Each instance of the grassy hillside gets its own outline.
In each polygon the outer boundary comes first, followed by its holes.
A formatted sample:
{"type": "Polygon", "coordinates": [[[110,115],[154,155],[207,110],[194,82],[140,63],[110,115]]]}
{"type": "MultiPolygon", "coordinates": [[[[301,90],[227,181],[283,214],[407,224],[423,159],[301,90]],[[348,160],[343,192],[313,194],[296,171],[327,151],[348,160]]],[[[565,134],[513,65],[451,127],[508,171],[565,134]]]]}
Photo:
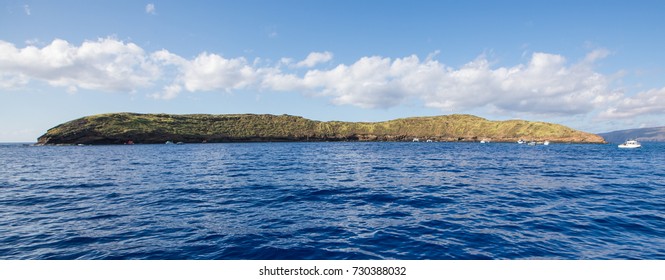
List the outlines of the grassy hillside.
{"type": "Polygon", "coordinates": [[[603,139],[599,136],[574,130],[557,124],[516,120],[506,121],[491,121],[471,115],[456,115],[407,118],[381,122],[343,122],[335,121],[325,122],[310,120],[302,117],[286,115],[257,115],[253,114],[215,115],[200,114],[188,115],[113,113],[83,117],[54,127],[38,139],[39,144],[120,144],[131,140],[135,143],[162,143],[166,141],[187,142],[288,141],[410,141],[414,138],[438,141],[476,141],[489,138],[493,141],[516,141],[520,139],[540,141],[591,143],[602,143],[603,139]]]}

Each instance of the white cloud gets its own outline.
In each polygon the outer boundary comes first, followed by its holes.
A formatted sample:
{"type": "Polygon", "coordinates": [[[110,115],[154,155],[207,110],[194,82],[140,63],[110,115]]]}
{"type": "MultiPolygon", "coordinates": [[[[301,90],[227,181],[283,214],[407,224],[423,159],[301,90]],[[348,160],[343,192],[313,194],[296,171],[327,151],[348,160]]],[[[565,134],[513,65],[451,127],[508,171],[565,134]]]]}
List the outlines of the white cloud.
{"type": "Polygon", "coordinates": [[[145,12],[148,14],[155,15],[156,13],[156,8],[154,4],[152,3],[150,3],[145,6],[145,12]]]}
{"type": "Polygon", "coordinates": [[[310,68],[322,63],[328,62],[329,61],[333,58],[333,54],[330,52],[325,51],[327,52],[311,52],[305,59],[301,61],[296,64],[297,67],[305,67],[310,68]]]}
{"type": "Polygon", "coordinates": [[[147,58],[142,48],[132,43],[127,43],[109,38],[93,41],[86,41],[79,46],[75,46],[64,40],[56,39],[44,47],[27,46],[23,48],[18,48],[8,42],[0,41],[0,85],[6,88],[18,85],[25,85],[30,80],[36,80],[43,81],[53,86],[66,88],[70,91],[74,91],[78,88],[109,91],[123,91],[130,92],[139,87],[149,86],[159,76],[160,68],[147,58]]]}
{"type": "Polygon", "coordinates": [[[178,96],[182,90],[181,86],[177,84],[171,84],[173,85],[168,85],[164,87],[163,91],[161,92],[154,93],[148,96],[155,99],[159,99],[168,100],[172,99],[178,96]]]}
{"type": "Polygon", "coordinates": [[[184,64],[182,76],[185,88],[189,91],[193,92],[198,91],[208,91],[218,89],[223,89],[227,91],[244,88],[253,83],[255,76],[255,71],[248,63],[244,57],[228,59],[215,54],[202,53],[193,60],[184,64]]]}
{"type": "Polygon", "coordinates": [[[312,70],[307,72],[302,79],[302,84],[310,90],[317,91],[320,95],[332,97],[335,104],[348,104],[365,108],[392,107],[400,104],[411,92],[405,89],[402,83],[405,74],[400,59],[393,61],[389,58],[375,57],[364,57],[349,66],[340,65],[328,71],[312,70]]]}
{"type": "Polygon", "coordinates": [[[151,56],[154,60],[159,62],[163,65],[172,65],[176,66],[176,75],[172,80],[172,84],[165,87],[163,92],[151,96],[162,99],[170,99],[175,98],[183,89],[191,92],[219,90],[229,92],[233,90],[246,88],[258,84],[257,77],[257,70],[250,65],[245,58],[241,57],[237,58],[226,58],[216,54],[202,53],[193,59],[188,60],[164,50],[153,53],[151,56]]]}
{"type": "Polygon", "coordinates": [[[26,4],[26,5],[23,6],[25,14],[29,16],[31,15],[31,10],[30,6],[26,4]]]}
{"type": "Polygon", "coordinates": [[[563,115],[588,113],[604,100],[604,96],[612,94],[608,87],[609,80],[601,74],[594,72],[590,68],[577,65],[567,65],[565,58],[559,55],[540,53],[533,53],[528,64],[492,69],[489,62],[484,58],[480,58],[463,66],[459,69],[443,69],[439,67],[432,69],[424,69],[419,71],[434,73],[425,76],[428,80],[415,76],[413,86],[423,85],[429,87],[420,89],[427,106],[443,109],[449,111],[463,110],[486,106],[490,106],[499,111],[505,111],[541,114],[563,115]]]}
{"type": "Polygon", "coordinates": [[[22,87],[28,84],[29,82],[29,78],[24,75],[19,73],[17,74],[4,73],[0,73],[0,89],[17,89],[22,87]]]}
{"type": "Polygon", "coordinates": [[[32,38],[34,39],[29,39],[25,41],[26,46],[27,45],[36,46],[42,46],[46,44],[44,43],[37,38],[32,38]]]}
{"type": "Polygon", "coordinates": [[[637,116],[652,115],[661,115],[665,114],[665,87],[658,89],[652,89],[638,93],[634,96],[623,98],[603,112],[598,116],[602,119],[629,119],[637,116]]]}
{"type": "Polygon", "coordinates": [[[326,67],[320,65],[332,60],[333,54],[329,52],[312,52],[303,60],[298,62],[285,58],[271,62],[257,58],[250,61],[243,57],[225,57],[218,54],[203,52],[189,60],[164,49],[147,54],[140,46],[110,38],[104,38],[93,41],[87,41],[78,46],[63,40],[57,39],[41,47],[30,45],[20,48],[0,40],[0,89],[19,89],[26,86],[32,81],[39,81],[74,92],[83,89],[124,92],[151,91],[150,96],[157,99],[174,99],[183,92],[229,92],[240,90],[295,92],[329,99],[334,104],[356,106],[364,108],[389,108],[415,102],[450,113],[482,109],[497,113],[510,114],[520,113],[559,116],[579,115],[602,111],[601,118],[631,117],[643,114],[663,114],[665,110],[665,88],[649,90],[625,99],[623,92],[610,86],[617,77],[604,75],[594,70],[594,63],[610,54],[606,49],[593,50],[579,61],[572,63],[559,54],[532,53],[525,63],[511,66],[496,67],[484,55],[460,67],[448,67],[434,58],[439,52],[432,53],[424,61],[414,55],[398,58],[375,56],[361,58],[349,64],[339,64],[326,67]],[[293,67],[308,67],[304,71],[293,67]]]}
{"type": "Polygon", "coordinates": [[[350,65],[340,65],[328,70],[313,69],[306,72],[302,77],[273,71],[263,81],[262,87],[283,91],[294,90],[304,90],[316,95],[330,97],[334,103],[353,105],[366,108],[386,108],[396,106],[413,99],[421,100],[426,106],[452,112],[474,109],[487,106],[496,111],[504,111],[558,115],[580,114],[587,113],[615,97],[617,93],[608,88],[610,80],[602,74],[594,72],[588,62],[600,58],[602,53],[590,54],[593,59],[587,59],[577,64],[568,64],[563,56],[543,53],[533,53],[528,64],[509,67],[492,68],[487,58],[481,57],[457,69],[448,67],[429,57],[424,62],[415,56],[394,59],[376,56],[362,58],[350,65]]]}
{"type": "Polygon", "coordinates": [[[604,49],[596,49],[591,52],[587,54],[585,58],[585,62],[592,63],[596,61],[604,58],[610,55],[612,53],[608,50],[604,49]]]}

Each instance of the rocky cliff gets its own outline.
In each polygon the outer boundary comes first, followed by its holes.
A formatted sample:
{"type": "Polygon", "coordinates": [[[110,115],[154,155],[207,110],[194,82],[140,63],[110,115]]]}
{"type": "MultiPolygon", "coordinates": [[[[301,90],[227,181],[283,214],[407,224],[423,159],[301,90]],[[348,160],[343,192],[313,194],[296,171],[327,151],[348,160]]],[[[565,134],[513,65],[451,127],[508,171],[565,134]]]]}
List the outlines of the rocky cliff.
{"type": "Polygon", "coordinates": [[[49,130],[38,139],[38,144],[47,145],[70,144],[122,144],[130,141],[134,143],[163,143],[167,141],[190,143],[213,142],[301,141],[410,141],[414,139],[440,141],[478,141],[482,139],[489,139],[495,142],[511,142],[520,139],[540,141],[583,143],[604,143],[604,139],[599,136],[579,131],[560,125],[541,122],[532,122],[520,120],[500,121],[491,121],[471,115],[455,115],[405,118],[381,122],[344,122],[336,121],[322,122],[291,115],[263,115],[249,114],[215,115],[201,114],[183,115],[121,113],[111,113],[84,117],[61,124],[49,130]]]}

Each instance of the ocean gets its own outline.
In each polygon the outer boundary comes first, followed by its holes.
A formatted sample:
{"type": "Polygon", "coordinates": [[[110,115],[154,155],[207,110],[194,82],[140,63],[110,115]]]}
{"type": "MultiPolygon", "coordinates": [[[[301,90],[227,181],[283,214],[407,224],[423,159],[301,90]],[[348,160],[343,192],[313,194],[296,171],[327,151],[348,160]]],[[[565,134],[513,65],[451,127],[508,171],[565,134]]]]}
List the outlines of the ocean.
{"type": "Polygon", "coordinates": [[[552,144],[548,146],[531,146],[508,143],[399,143],[332,142],[328,143],[240,143],[161,145],[63,146],[38,147],[19,144],[0,144],[0,259],[220,259],[224,260],[253,259],[306,260],[366,259],[435,260],[464,259],[665,259],[665,143],[643,143],[642,149],[618,149],[616,145],[552,144]]]}

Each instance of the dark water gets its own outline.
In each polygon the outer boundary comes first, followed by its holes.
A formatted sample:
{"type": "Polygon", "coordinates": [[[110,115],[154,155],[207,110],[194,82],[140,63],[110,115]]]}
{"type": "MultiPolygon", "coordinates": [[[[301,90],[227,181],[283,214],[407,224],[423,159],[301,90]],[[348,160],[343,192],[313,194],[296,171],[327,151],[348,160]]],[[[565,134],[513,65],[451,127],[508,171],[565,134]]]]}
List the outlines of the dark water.
{"type": "Polygon", "coordinates": [[[665,259],[665,144],[646,143],[643,149],[621,150],[614,145],[576,145],[556,144],[533,147],[515,144],[441,143],[258,143],[254,144],[224,144],[34,147],[19,145],[0,145],[0,258],[5,259],[532,259],[665,259]]]}

